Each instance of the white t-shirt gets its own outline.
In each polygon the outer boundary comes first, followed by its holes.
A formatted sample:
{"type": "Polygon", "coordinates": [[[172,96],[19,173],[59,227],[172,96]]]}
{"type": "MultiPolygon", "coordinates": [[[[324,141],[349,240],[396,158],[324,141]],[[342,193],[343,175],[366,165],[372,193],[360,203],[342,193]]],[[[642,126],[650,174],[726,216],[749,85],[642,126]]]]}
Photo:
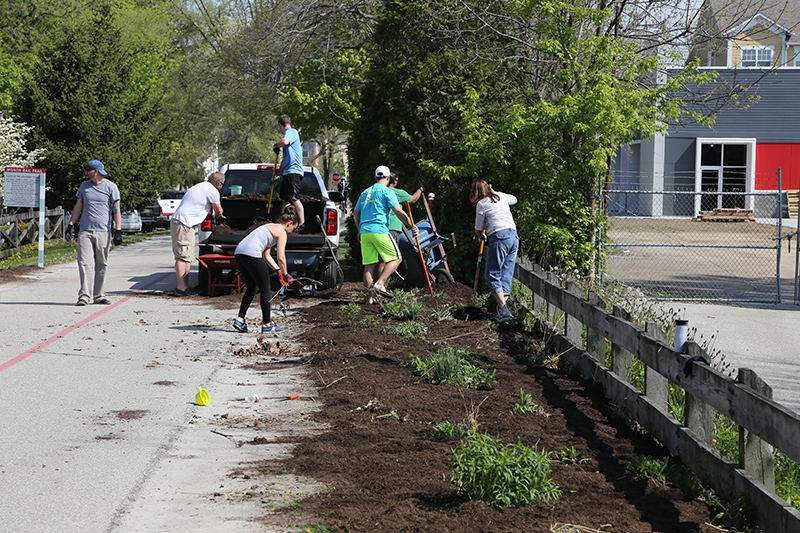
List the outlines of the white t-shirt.
{"type": "Polygon", "coordinates": [[[220,204],[220,197],[219,192],[214,185],[207,181],[198,184],[190,188],[186,193],[171,218],[177,220],[186,226],[191,228],[201,223],[206,217],[211,209],[211,204],[220,204]]]}
{"type": "Polygon", "coordinates": [[[476,206],[475,230],[481,231],[486,223],[486,234],[491,235],[501,230],[508,229],[517,229],[510,210],[510,206],[517,204],[517,197],[500,192],[494,191],[500,197],[500,201],[494,202],[489,198],[484,198],[479,201],[476,206]]]}
{"type": "Polygon", "coordinates": [[[277,240],[269,229],[269,226],[274,226],[277,224],[265,224],[254,230],[243,239],[236,247],[235,254],[240,254],[256,258],[261,258],[265,250],[277,244],[277,240]]]}

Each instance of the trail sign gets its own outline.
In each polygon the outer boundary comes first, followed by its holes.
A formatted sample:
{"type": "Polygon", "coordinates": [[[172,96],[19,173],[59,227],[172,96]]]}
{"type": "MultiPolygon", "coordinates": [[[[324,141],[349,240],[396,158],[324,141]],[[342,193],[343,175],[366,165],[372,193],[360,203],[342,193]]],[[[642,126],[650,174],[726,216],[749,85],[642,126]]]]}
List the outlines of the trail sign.
{"type": "Polygon", "coordinates": [[[38,266],[43,269],[44,263],[45,209],[46,173],[45,169],[27,168],[6,167],[4,174],[5,183],[4,194],[4,204],[9,207],[39,207],[39,249],[38,266]]]}

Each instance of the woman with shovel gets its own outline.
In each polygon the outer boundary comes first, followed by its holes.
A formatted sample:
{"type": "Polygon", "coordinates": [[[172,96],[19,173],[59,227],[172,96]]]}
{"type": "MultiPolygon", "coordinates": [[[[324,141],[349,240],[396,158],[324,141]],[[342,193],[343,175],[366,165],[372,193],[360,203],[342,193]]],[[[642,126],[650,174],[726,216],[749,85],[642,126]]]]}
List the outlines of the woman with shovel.
{"type": "Polygon", "coordinates": [[[288,235],[297,228],[299,219],[294,206],[288,203],[283,209],[277,223],[263,225],[248,234],[238,245],[235,251],[236,264],[246,286],[242,299],[238,316],[233,323],[233,328],[240,332],[248,332],[245,317],[255,295],[256,287],[260,292],[260,302],[262,313],[261,333],[276,333],[286,330],[271,320],[271,299],[270,272],[266,265],[277,271],[281,284],[287,286],[293,282],[292,276],[288,273],[285,252],[288,235]],[[277,261],[271,257],[272,246],[277,246],[276,253],[277,261]]]}
{"type": "Polygon", "coordinates": [[[516,227],[509,207],[517,203],[517,198],[513,195],[493,191],[490,185],[482,179],[477,179],[471,184],[470,201],[476,208],[475,231],[479,239],[487,239],[487,247],[485,277],[487,284],[492,292],[497,303],[498,311],[494,318],[498,322],[504,322],[513,317],[506,304],[511,292],[511,286],[519,243],[516,227]]]}

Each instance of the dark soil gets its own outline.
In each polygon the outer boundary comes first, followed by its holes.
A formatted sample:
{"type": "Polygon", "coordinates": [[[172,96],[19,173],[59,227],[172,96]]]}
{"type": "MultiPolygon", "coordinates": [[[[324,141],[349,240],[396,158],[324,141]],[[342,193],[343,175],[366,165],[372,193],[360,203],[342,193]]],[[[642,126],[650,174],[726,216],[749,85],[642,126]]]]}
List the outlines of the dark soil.
{"type": "MultiPolygon", "coordinates": [[[[417,294],[428,311],[453,307],[462,319],[437,321],[428,314],[424,320],[429,330],[424,339],[408,340],[386,333],[383,328],[400,320],[383,316],[380,304],[364,305],[358,318],[376,317],[377,326],[347,325],[339,306],[362,301],[357,285],[348,283],[341,291],[321,293],[322,302],[302,310],[300,320],[291,326],[304,329],[299,338],[310,377],[319,387],[317,421],[326,429],[319,435],[301,439],[291,459],[263,465],[264,472],[289,471],[318,479],[331,489],[302,501],[302,514],[334,531],[515,532],[549,532],[554,524],[572,524],[607,532],[703,532],[720,531],[709,524],[713,515],[707,505],[691,499],[676,488],[649,480],[636,479],[625,468],[635,453],[661,458],[667,453],[650,438],[617,417],[598,386],[570,377],[558,369],[532,365],[520,346],[526,337],[515,325],[495,325],[487,320],[487,310],[470,307],[471,288],[457,284],[436,286],[437,295],[417,294]],[[458,437],[434,437],[433,426],[444,421],[469,424],[507,444],[520,443],[553,452],[573,447],[584,454],[585,462],[571,465],[555,464],[552,476],[563,494],[555,504],[516,508],[494,508],[480,501],[467,501],[449,481],[449,465],[458,437]],[[483,369],[496,371],[497,383],[489,390],[473,390],[434,384],[413,374],[408,355],[427,356],[446,346],[478,351],[483,369]],[[533,396],[533,403],[543,407],[544,414],[514,414],[520,388],[533,396]]],[[[293,516],[298,509],[285,509],[293,516]]]]}

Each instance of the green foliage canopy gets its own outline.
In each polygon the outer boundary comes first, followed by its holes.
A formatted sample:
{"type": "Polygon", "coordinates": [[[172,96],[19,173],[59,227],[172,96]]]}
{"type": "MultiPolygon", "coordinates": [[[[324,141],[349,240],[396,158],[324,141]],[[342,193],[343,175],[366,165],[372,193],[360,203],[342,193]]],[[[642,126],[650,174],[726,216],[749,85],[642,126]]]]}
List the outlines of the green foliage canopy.
{"type": "MultiPolygon", "coordinates": [[[[521,201],[513,210],[524,252],[540,263],[585,270],[592,259],[591,236],[597,220],[592,217],[590,198],[599,178],[605,175],[617,146],[631,141],[637,132],[646,137],[664,129],[666,122],[686,112],[675,93],[686,81],[708,79],[708,75],[698,75],[691,66],[660,84],[652,83],[659,59],[643,56],[634,49],[633,43],[604,35],[599,29],[606,26],[611,12],[572,1],[522,0],[508,3],[502,13],[493,14],[491,1],[473,0],[467,9],[457,0],[400,0],[387,2],[378,19],[369,69],[361,95],[359,116],[350,139],[351,182],[357,192],[371,183],[371,169],[385,163],[409,180],[422,180],[437,195],[433,213],[440,231],[455,231],[462,245],[472,236],[473,212],[467,198],[470,183],[476,178],[486,179],[496,189],[516,195],[521,201]]],[[[477,246],[460,246],[448,257],[451,268],[463,282],[470,278],[477,246]]]]}
{"type": "Polygon", "coordinates": [[[66,206],[74,204],[74,194],[84,177],[83,171],[88,160],[96,158],[104,162],[110,178],[119,186],[124,208],[137,207],[151,199],[152,192],[163,187],[168,181],[164,166],[169,146],[169,122],[162,116],[163,80],[169,66],[163,49],[158,47],[133,46],[125,37],[111,8],[102,8],[85,20],[64,26],[41,48],[36,66],[18,103],[17,115],[25,122],[38,125],[30,138],[34,147],[46,149],[44,164],[50,185],[48,200],[66,206]]]}

